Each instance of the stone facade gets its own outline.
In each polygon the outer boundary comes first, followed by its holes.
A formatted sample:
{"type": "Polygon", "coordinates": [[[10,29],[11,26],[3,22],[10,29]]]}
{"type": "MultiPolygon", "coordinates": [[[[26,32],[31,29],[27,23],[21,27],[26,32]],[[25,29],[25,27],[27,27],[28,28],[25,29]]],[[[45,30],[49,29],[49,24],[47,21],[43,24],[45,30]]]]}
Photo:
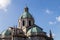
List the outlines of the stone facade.
{"type": "Polygon", "coordinates": [[[45,34],[47,33],[43,31],[43,29],[35,24],[35,21],[33,17],[29,12],[29,11],[28,7],[25,7],[24,10],[23,14],[21,14],[23,15],[19,17],[18,22],[18,26],[14,27],[10,27],[5,31],[1,34],[0,39],[1,40],[53,40],[52,34],[50,30],[50,37],[49,37],[45,34]]]}

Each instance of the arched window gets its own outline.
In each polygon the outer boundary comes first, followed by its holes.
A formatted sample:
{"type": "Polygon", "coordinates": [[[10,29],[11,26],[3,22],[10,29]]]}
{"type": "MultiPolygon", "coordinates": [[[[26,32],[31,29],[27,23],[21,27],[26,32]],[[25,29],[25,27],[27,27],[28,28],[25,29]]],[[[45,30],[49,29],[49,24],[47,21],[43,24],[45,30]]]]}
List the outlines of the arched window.
{"type": "Polygon", "coordinates": [[[29,26],[31,26],[31,21],[29,19],[29,26]]]}
{"type": "Polygon", "coordinates": [[[25,21],[23,19],[23,26],[25,26],[25,21]]]}
{"type": "Polygon", "coordinates": [[[9,34],[11,35],[11,31],[9,34]]]}

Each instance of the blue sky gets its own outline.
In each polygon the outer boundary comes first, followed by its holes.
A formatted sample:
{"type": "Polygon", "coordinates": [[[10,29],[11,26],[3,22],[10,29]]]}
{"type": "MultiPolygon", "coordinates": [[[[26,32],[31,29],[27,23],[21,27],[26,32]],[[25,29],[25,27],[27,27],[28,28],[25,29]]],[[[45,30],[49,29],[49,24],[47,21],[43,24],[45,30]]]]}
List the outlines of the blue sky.
{"type": "Polygon", "coordinates": [[[53,33],[54,40],[60,40],[60,30],[59,32],[60,28],[60,0],[0,0],[0,33],[7,29],[8,27],[12,27],[18,25],[18,19],[23,12],[24,11],[24,7],[27,5],[29,9],[29,11],[33,16],[35,20],[35,24],[36,24],[44,29],[45,33],[46,31],[48,35],[50,28],[52,31],[52,35],[53,33]]]}

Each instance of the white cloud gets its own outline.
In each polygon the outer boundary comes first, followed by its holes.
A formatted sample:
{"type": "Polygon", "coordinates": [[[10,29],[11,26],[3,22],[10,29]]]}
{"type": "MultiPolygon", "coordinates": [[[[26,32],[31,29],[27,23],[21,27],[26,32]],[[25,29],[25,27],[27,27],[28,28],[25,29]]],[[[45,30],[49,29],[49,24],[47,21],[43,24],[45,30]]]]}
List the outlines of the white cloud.
{"type": "Polygon", "coordinates": [[[56,19],[59,23],[60,21],[60,16],[56,17],[56,19]]]}
{"type": "Polygon", "coordinates": [[[49,14],[53,13],[51,10],[47,9],[46,8],[45,13],[49,14]]]}
{"type": "Polygon", "coordinates": [[[55,22],[50,21],[49,24],[52,25],[57,23],[55,22]]]}
{"type": "Polygon", "coordinates": [[[7,11],[7,7],[10,5],[11,1],[12,0],[0,0],[0,10],[2,10],[7,11]]]}
{"type": "Polygon", "coordinates": [[[50,21],[49,24],[52,25],[57,23],[60,22],[60,16],[57,16],[56,19],[56,21],[52,22],[54,21],[50,21]]]}

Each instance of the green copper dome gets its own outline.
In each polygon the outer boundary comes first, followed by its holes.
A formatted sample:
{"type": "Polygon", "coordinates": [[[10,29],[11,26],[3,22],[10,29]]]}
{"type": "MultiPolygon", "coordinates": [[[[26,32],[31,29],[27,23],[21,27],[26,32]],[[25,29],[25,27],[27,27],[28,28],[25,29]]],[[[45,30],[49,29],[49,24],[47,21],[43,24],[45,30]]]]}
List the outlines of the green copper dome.
{"type": "Polygon", "coordinates": [[[30,29],[29,28],[28,33],[39,33],[43,31],[37,27],[34,27],[30,29]]]}
{"type": "Polygon", "coordinates": [[[33,18],[31,14],[29,13],[28,8],[27,6],[26,8],[25,6],[24,11],[21,17],[20,16],[21,19],[28,18],[33,18]]]}
{"type": "Polygon", "coordinates": [[[33,18],[31,14],[28,12],[24,12],[21,17],[22,18],[33,18]]]}
{"type": "Polygon", "coordinates": [[[28,29],[27,34],[27,36],[42,36],[40,35],[45,36],[46,36],[46,32],[44,32],[42,28],[36,25],[32,26],[32,27],[28,29]]]}
{"type": "Polygon", "coordinates": [[[2,35],[8,36],[11,35],[11,31],[9,30],[7,30],[3,32],[2,35]]]}
{"type": "Polygon", "coordinates": [[[45,35],[45,33],[42,28],[41,28],[37,26],[32,26],[27,32],[27,36],[36,36],[45,35]]]}
{"type": "Polygon", "coordinates": [[[39,33],[44,31],[42,31],[43,29],[35,25],[35,26],[29,29],[27,33],[39,33]]]}

